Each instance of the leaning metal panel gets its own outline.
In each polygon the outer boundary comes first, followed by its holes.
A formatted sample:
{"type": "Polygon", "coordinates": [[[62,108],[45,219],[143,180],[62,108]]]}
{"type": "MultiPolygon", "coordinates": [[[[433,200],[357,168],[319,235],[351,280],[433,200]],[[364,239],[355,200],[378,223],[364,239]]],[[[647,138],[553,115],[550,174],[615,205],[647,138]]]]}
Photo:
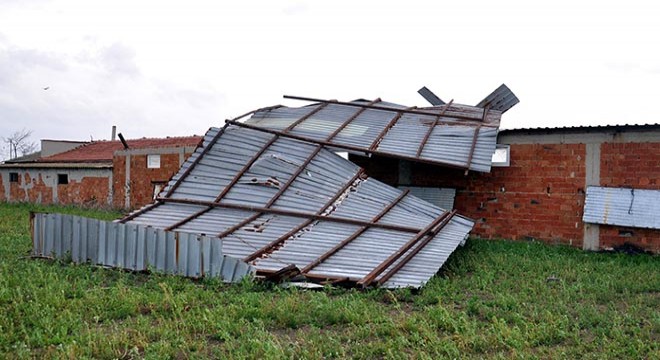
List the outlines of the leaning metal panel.
{"type": "Polygon", "coordinates": [[[591,186],[587,188],[584,210],[583,221],[589,223],[635,227],[641,228],[660,229],[660,190],[650,190],[626,188],[615,188],[591,186]]]}
{"type": "Polygon", "coordinates": [[[223,250],[222,239],[186,233],[167,232],[153,227],[140,225],[136,223],[124,224],[70,215],[37,213],[31,216],[31,224],[33,245],[32,256],[39,257],[69,259],[75,263],[88,263],[136,271],[145,271],[151,269],[161,272],[194,278],[207,277],[219,277],[226,282],[236,282],[254,273],[256,269],[237,258],[226,255],[223,250]]]}

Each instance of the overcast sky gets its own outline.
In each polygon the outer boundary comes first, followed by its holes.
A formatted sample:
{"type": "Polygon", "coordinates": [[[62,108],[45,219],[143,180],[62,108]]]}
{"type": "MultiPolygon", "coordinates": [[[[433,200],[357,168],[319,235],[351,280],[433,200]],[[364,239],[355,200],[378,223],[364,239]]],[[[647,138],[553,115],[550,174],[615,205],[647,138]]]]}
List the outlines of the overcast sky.
{"type": "Polygon", "coordinates": [[[522,101],[503,116],[503,128],[597,124],[649,123],[660,122],[657,103],[660,98],[660,5],[656,2],[618,1],[581,2],[577,1],[391,1],[171,1],[0,1],[0,137],[22,128],[32,129],[34,141],[42,138],[82,140],[110,138],[112,124],[128,138],[199,134],[229,118],[259,107],[282,103],[297,106],[306,103],[281,99],[284,94],[343,100],[378,97],[410,106],[428,104],[415,92],[425,84],[444,100],[474,105],[504,82],[522,101]]]}

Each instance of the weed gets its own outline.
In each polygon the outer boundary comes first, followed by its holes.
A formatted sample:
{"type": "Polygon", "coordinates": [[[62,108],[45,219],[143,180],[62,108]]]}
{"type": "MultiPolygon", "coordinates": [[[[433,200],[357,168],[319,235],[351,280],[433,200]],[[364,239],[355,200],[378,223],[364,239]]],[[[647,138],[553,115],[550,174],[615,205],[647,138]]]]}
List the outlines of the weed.
{"type": "Polygon", "coordinates": [[[589,253],[563,246],[550,246],[535,242],[519,242],[472,240],[454,253],[438,275],[419,291],[375,289],[367,291],[333,288],[315,292],[294,289],[284,290],[272,284],[250,281],[229,285],[215,279],[194,280],[161,274],[145,274],[26,258],[31,246],[28,225],[28,211],[62,212],[105,219],[118,218],[118,212],[23,204],[0,204],[0,358],[409,358],[660,358],[660,263],[657,256],[610,253],[589,253]]]}

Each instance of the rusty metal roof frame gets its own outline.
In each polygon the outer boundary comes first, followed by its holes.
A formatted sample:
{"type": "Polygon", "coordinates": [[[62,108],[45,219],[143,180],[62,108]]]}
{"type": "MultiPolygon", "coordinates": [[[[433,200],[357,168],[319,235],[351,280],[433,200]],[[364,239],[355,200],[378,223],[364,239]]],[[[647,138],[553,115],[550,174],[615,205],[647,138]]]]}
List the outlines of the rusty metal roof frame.
{"type": "Polygon", "coordinates": [[[485,172],[490,171],[492,155],[494,151],[501,113],[488,107],[484,108],[455,104],[451,101],[445,105],[427,108],[406,107],[390,103],[384,103],[379,99],[370,102],[364,101],[345,102],[294,96],[283,96],[288,99],[316,102],[303,108],[274,107],[253,111],[250,119],[243,123],[236,119],[226,121],[231,124],[317,144],[360,154],[376,155],[461,169],[485,172]],[[350,134],[362,127],[363,134],[356,136],[350,134]],[[356,113],[349,108],[360,108],[356,113]]]}
{"type": "MultiPolygon", "coordinates": [[[[119,222],[151,225],[165,230],[208,234],[209,222],[230,220],[213,230],[226,244],[226,252],[254,264],[260,274],[272,273],[287,265],[280,259],[291,259],[306,277],[313,280],[346,280],[362,286],[376,284],[388,287],[420,286],[436,272],[449,255],[465,238],[473,225],[471,221],[417,199],[405,191],[398,190],[366,177],[360,168],[323,148],[324,143],[303,142],[287,133],[323,107],[319,107],[299,119],[282,131],[275,133],[237,124],[230,120],[222,129],[211,129],[205,138],[203,147],[189,158],[155,203],[124,218],[119,222]],[[274,156],[274,151],[285,151],[299,158],[283,183],[274,176],[268,178],[279,188],[273,195],[271,185],[258,183],[254,174],[248,176],[267,155],[274,156]],[[314,193],[326,191],[327,200],[321,203],[302,193],[303,186],[310,181],[321,181],[327,189],[323,189],[312,183],[314,193]],[[355,262],[355,257],[363,254],[354,247],[373,247],[370,261],[379,261],[371,266],[355,262]],[[342,239],[336,238],[325,245],[305,240],[317,231],[325,242],[331,234],[347,234],[342,239]],[[212,168],[214,163],[224,182],[205,180],[205,168],[212,168]],[[206,157],[241,156],[231,166],[206,157]],[[264,225],[273,228],[274,234],[261,234],[251,229],[264,225]],[[335,161],[337,168],[325,169],[319,165],[335,161]],[[240,196],[235,194],[251,190],[256,200],[252,200],[249,194],[240,196]],[[421,252],[425,260],[420,264],[415,255],[421,252]],[[352,265],[337,266],[333,261],[348,262],[352,265]],[[325,225],[330,226],[331,232],[322,236],[325,225]],[[356,200],[365,191],[373,194],[356,200]],[[304,200],[309,203],[302,206],[293,206],[304,200]],[[245,240],[251,234],[255,240],[245,240]],[[227,148],[233,145],[242,149],[227,148]],[[443,229],[451,223],[450,230],[443,229]],[[433,241],[435,246],[426,246],[433,241]]],[[[362,108],[323,140],[327,144],[366,108],[362,108]]],[[[367,106],[373,106],[381,100],[376,99],[367,106]]],[[[274,172],[286,170],[270,169],[274,172]]]]}

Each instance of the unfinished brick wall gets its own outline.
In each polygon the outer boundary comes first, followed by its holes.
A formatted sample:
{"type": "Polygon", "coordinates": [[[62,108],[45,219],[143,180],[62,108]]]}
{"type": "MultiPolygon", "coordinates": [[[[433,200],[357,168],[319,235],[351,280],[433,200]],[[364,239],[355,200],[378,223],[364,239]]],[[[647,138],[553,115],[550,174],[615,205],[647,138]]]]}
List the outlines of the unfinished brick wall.
{"type": "MultiPolygon", "coordinates": [[[[660,143],[648,142],[644,143],[601,143],[601,162],[600,177],[601,186],[660,190],[660,143]]],[[[621,246],[625,243],[633,244],[654,252],[660,252],[660,230],[600,225],[599,233],[600,246],[604,248],[621,246]]]]}
{"type": "Polygon", "coordinates": [[[601,186],[616,187],[628,187],[642,189],[647,189],[660,190],[660,143],[602,143],[601,148],[601,186]]]}
{"type": "MultiPolygon", "coordinates": [[[[472,234],[484,238],[504,238],[518,240],[532,238],[551,243],[559,243],[582,246],[584,235],[584,225],[581,219],[585,198],[586,170],[586,145],[581,143],[529,144],[510,144],[510,167],[493,167],[491,173],[470,172],[466,177],[463,171],[417,163],[410,164],[409,184],[400,183],[398,159],[351,156],[351,160],[364,167],[368,174],[391,185],[406,185],[457,188],[455,207],[460,213],[477,220],[472,234]]],[[[660,190],[660,143],[604,142],[600,145],[600,186],[619,187],[630,187],[660,190]]],[[[600,248],[614,247],[629,243],[660,253],[660,231],[656,230],[601,225],[599,234],[600,248]]]]}
{"type": "Polygon", "coordinates": [[[28,202],[46,204],[56,203],[61,204],[70,204],[88,206],[107,206],[109,202],[110,182],[110,170],[64,169],[4,169],[0,175],[0,200],[14,202],[28,202]],[[68,174],[68,184],[57,184],[57,174],[68,174]],[[9,175],[12,171],[19,174],[18,182],[9,182],[9,175]]]}
{"type": "Polygon", "coordinates": [[[62,185],[57,185],[58,198],[58,202],[64,204],[75,204],[92,207],[97,206],[107,206],[110,187],[108,178],[102,177],[86,177],[78,181],[74,180],[70,180],[68,184],[62,185]]]}
{"type": "Polygon", "coordinates": [[[456,187],[457,191],[455,202],[456,210],[478,221],[472,234],[485,238],[536,239],[550,242],[580,245],[583,233],[581,219],[584,200],[585,168],[584,164],[585,146],[581,144],[511,145],[509,167],[494,167],[491,173],[485,174],[472,172],[465,177],[462,170],[446,170],[436,167],[414,164],[412,168],[412,181],[414,185],[423,186],[456,187]]]}
{"type": "Polygon", "coordinates": [[[646,250],[651,251],[656,253],[660,253],[660,230],[636,228],[616,226],[600,225],[599,228],[599,238],[601,248],[613,248],[621,246],[625,244],[632,244],[646,250]]]}
{"type": "MultiPolygon", "coordinates": [[[[116,207],[126,207],[126,192],[128,189],[130,197],[129,208],[135,208],[143,206],[152,202],[155,184],[160,183],[167,183],[172,176],[179,170],[180,166],[181,156],[178,152],[160,153],[160,168],[147,168],[147,158],[148,154],[130,154],[129,157],[126,153],[118,152],[113,159],[113,180],[114,198],[113,202],[116,207]],[[126,164],[127,158],[130,158],[129,179],[127,184],[126,177],[126,164]]],[[[187,159],[193,152],[187,150],[184,154],[183,160],[187,159]]],[[[159,152],[154,150],[153,155],[159,152]]]]}

